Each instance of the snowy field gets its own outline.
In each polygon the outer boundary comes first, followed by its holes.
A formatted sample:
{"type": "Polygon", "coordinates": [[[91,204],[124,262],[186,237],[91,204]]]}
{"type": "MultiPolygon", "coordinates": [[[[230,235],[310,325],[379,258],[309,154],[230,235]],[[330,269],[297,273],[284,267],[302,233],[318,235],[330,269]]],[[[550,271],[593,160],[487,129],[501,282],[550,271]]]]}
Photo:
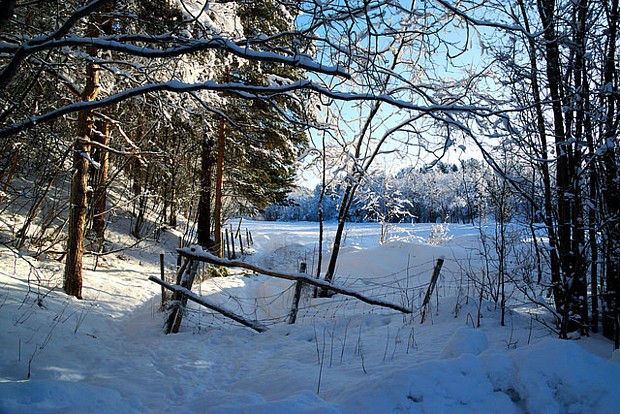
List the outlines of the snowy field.
{"type": "MultiPolygon", "coordinates": [[[[0,247],[0,413],[467,413],[620,413],[620,354],[612,351],[612,343],[597,335],[563,342],[544,324],[552,321],[545,311],[511,289],[505,327],[500,326],[500,310],[490,296],[479,300],[479,284],[484,266],[481,259],[480,230],[474,226],[451,225],[439,244],[428,244],[433,225],[401,225],[390,230],[388,243],[379,245],[379,224],[349,224],[334,283],[414,310],[410,316],[338,295],[313,300],[305,289],[296,325],[286,323],[292,300],[293,283],[234,269],[228,277],[208,279],[192,290],[248,319],[258,320],[270,329],[260,334],[191,304],[179,334],[164,335],[160,287],[146,278],[159,274],[159,253],[164,253],[168,278],[174,273],[176,237],[164,232],[159,242],[149,241],[127,250],[98,258],[85,257],[84,301],[69,298],[61,292],[62,264],[49,257],[35,258],[0,247]],[[437,259],[443,255],[446,260],[423,325],[421,321],[421,304],[437,259]],[[480,309],[481,326],[475,329],[480,309]]],[[[259,267],[295,273],[303,260],[313,274],[317,259],[318,226],[314,223],[263,223],[243,220],[241,227],[250,229],[255,243],[244,260],[259,267]]],[[[130,239],[121,232],[108,234],[112,242],[130,245],[130,239]]],[[[334,224],[327,226],[327,241],[333,237],[334,224]]]]}

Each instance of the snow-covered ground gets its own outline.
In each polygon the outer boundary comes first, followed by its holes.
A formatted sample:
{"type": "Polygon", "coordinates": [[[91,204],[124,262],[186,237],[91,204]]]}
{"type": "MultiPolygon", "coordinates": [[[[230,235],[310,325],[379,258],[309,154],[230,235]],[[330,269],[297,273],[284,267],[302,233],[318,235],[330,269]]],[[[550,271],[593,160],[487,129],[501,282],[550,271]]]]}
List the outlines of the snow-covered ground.
{"type": "MultiPolygon", "coordinates": [[[[159,273],[159,254],[164,252],[168,277],[174,273],[176,237],[164,232],[159,242],[149,241],[123,252],[85,260],[84,300],[69,298],[61,291],[62,265],[49,256],[38,259],[0,247],[0,413],[362,413],[620,413],[620,354],[612,352],[612,344],[598,335],[571,341],[559,341],[542,322],[550,321],[545,312],[517,294],[511,294],[505,327],[500,326],[500,311],[490,297],[481,302],[481,328],[474,328],[478,314],[478,284],[481,274],[479,231],[476,227],[451,225],[443,244],[427,244],[432,225],[402,225],[391,230],[389,242],[379,246],[379,226],[375,224],[349,225],[335,281],[370,296],[410,307],[414,315],[405,315],[340,296],[312,299],[306,290],[296,325],[286,324],[292,296],[291,282],[235,270],[228,277],[208,279],[192,290],[251,320],[258,319],[270,329],[260,334],[191,304],[179,334],[163,334],[164,314],[160,312],[160,287],[146,279],[159,273]],[[446,260],[424,324],[420,323],[421,305],[435,262],[442,255],[446,260]]],[[[303,260],[311,272],[316,267],[318,226],[314,223],[263,223],[243,220],[242,227],[251,230],[254,241],[251,254],[243,259],[262,267],[295,273],[303,260]]],[[[109,234],[110,240],[130,244],[120,232],[109,234]]],[[[333,235],[334,225],[327,227],[328,242],[333,235]]]]}

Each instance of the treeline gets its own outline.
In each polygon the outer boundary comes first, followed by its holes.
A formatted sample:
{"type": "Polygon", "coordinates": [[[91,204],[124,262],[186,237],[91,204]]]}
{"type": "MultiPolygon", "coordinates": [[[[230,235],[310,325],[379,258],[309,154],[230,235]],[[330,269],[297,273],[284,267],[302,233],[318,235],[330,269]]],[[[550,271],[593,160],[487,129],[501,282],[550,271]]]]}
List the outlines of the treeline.
{"type": "MultiPolygon", "coordinates": [[[[407,167],[391,175],[383,171],[373,171],[364,178],[348,212],[347,220],[354,222],[385,222],[389,223],[412,222],[428,222],[477,223],[481,221],[494,220],[501,214],[501,219],[509,221],[518,219],[529,223],[532,212],[527,203],[519,194],[509,190],[502,185],[503,181],[485,162],[478,159],[468,159],[456,164],[439,162],[432,168],[421,168],[407,167]],[[499,203],[499,195],[502,191],[509,200],[499,203]]],[[[271,205],[264,209],[258,217],[271,221],[319,221],[318,207],[321,197],[321,184],[313,190],[303,187],[296,188],[285,202],[271,205]]],[[[323,220],[330,221],[336,220],[343,193],[341,182],[331,183],[322,200],[323,220]]]]}

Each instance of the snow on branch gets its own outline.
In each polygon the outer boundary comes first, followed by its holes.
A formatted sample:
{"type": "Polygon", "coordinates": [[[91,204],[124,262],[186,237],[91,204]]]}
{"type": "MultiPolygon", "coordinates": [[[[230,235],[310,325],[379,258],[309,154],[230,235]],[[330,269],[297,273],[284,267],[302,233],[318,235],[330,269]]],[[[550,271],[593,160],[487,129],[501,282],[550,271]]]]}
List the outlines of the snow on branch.
{"type": "Polygon", "coordinates": [[[496,22],[475,18],[461,10],[460,9],[444,0],[438,0],[438,3],[451,12],[475,26],[497,28],[505,30],[509,32],[518,32],[530,38],[535,38],[541,35],[542,32],[538,33],[531,33],[525,29],[522,25],[511,25],[495,21],[496,22]]]}
{"type": "MultiPolygon", "coordinates": [[[[489,108],[476,106],[442,105],[438,104],[425,106],[417,105],[407,101],[396,99],[391,95],[337,91],[318,84],[310,80],[302,80],[285,85],[256,86],[233,82],[227,83],[218,83],[212,80],[199,83],[187,83],[174,80],[166,82],[146,85],[126,90],[99,100],[76,102],[37,116],[32,116],[25,120],[0,129],[0,138],[12,135],[35,125],[53,120],[65,115],[85,110],[92,110],[109,106],[131,98],[154,92],[165,91],[177,93],[186,93],[198,91],[212,91],[233,93],[247,99],[268,99],[276,95],[285,94],[299,90],[310,90],[334,99],[344,101],[370,101],[383,102],[398,108],[429,114],[444,113],[474,113],[481,116],[490,116],[494,114],[489,108]]],[[[435,114],[434,116],[466,131],[466,126],[460,123],[453,118],[444,119],[435,114]]]]}
{"type": "Polygon", "coordinates": [[[10,61],[0,72],[0,87],[4,86],[16,75],[20,65],[26,58],[36,52],[38,48],[43,48],[40,50],[47,50],[51,48],[45,46],[67,36],[72,28],[83,18],[100,9],[107,4],[112,2],[112,0],[95,0],[79,8],[54,32],[46,36],[40,36],[33,38],[19,46],[4,43],[1,49],[3,53],[14,53],[13,57],[10,61]]]}
{"type": "Polygon", "coordinates": [[[52,34],[43,38],[39,37],[12,47],[6,46],[1,50],[5,53],[14,53],[14,57],[0,72],[0,86],[5,86],[17,72],[20,65],[26,58],[34,53],[69,47],[87,47],[109,51],[113,51],[139,57],[152,58],[164,58],[181,56],[208,50],[217,50],[250,60],[283,64],[300,68],[313,72],[342,77],[348,79],[352,76],[343,68],[339,66],[328,66],[315,61],[310,55],[299,53],[293,53],[286,55],[268,51],[255,50],[247,47],[247,43],[233,41],[218,35],[212,37],[208,39],[197,39],[175,36],[171,34],[166,34],[158,36],[137,34],[94,37],[65,36],[59,39],[52,34]],[[147,47],[150,43],[159,47],[147,47]]]}
{"type": "MultiPolygon", "coordinates": [[[[112,2],[114,0],[95,0],[79,8],[64,22],[62,26],[58,28],[55,32],[50,35],[49,38],[58,39],[68,34],[72,27],[81,19],[88,16],[94,12],[100,9],[107,4],[112,2]]],[[[40,40],[42,38],[37,38],[40,40]]]]}

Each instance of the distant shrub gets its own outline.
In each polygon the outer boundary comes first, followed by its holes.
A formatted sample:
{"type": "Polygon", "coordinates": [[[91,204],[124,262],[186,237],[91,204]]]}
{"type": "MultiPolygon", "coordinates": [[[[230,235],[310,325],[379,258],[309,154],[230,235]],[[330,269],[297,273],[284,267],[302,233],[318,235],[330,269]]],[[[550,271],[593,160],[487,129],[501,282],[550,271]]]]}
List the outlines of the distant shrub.
{"type": "Polygon", "coordinates": [[[429,236],[426,241],[428,244],[435,245],[441,245],[451,240],[453,236],[449,236],[449,227],[447,223],[439,223],[432,226],[429,236]]]}

